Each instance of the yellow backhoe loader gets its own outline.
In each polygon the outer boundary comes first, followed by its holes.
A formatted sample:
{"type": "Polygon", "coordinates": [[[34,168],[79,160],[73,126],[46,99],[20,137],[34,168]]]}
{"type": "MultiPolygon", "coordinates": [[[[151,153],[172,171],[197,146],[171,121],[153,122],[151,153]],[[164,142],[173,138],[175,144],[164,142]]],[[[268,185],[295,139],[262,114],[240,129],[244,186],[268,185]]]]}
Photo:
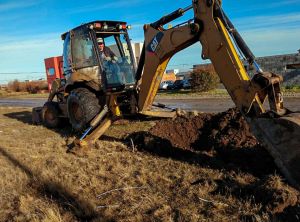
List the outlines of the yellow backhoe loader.
{"type": "Polygon", "coordinates": [[[145,40],[139,63],[136,67],[127,30],[128,26],[124,22],[96,21],[82,25],[62,35],[64,42],[64,72],[67,80],[57,80],[52,88],[48,101],[43,108],[42,115],[47,126],[57,126],[59,117],[68,117],[73,128],[83,132],[82,136],[75,141],[79,147],[89,147],[100,137],[116,118],[123,116],[136,114],[171,117],[175,116],[177,112],[158,112],[151,109],[163,74],[169,61],[174,54],[198,42],[202,45],[202,59],[210,59],[221,80],[235,104],[250,125],[253,133],[274,158],[277,165],[291,184],[300,188],[300,114],[292,112],[284,107],[282,93],[280,89],[281,76],[262,70],[256,62],[254,56],[221,7],[221,2],[217,0],[193,0],[191,5],[185,8],[177,10],[153,23],[144,25],[145,40]],[[165,29],[164,25],[180,17],[188,10],[193,10],[194,18],[180,25],[165,29]],[[107,58],[98,49],[98,42],[105,42],[106,46],[111,46],[113,53],[117,59],[107,58]],[[250,79],[239,56],[243,56],[248,63],[256,68],[257,73],[250,79]],[[265,109],[263,105],[267,100],[269,104],[269,110],[265,109]],[[57,102],[52,101],[57,96],[57,102]]]}

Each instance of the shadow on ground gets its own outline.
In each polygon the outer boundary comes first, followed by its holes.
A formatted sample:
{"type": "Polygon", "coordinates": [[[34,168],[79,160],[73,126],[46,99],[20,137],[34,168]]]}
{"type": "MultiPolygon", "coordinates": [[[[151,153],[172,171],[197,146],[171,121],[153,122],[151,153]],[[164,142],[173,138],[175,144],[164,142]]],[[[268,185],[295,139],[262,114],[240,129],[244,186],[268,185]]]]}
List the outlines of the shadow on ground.
{"type": "Polygon", "coordinates": [[[27,111],[22,111],[20,112],[13,112],[4,114],[4,116],[9,117],[7,118],[15,119],[23,123],[28,124],[32,124],[32,116],[31,112],[27,111]]]}
{"type": "Polygon", "coordinates": [[[260,146],[249,147],[242,149],[214,150],[213,152],[209,152],[185,149],[173,146],[170,140],[153,135],[148,132],[136,132],[123,139],[105,136],[101,138],[104,140],[111,141],[118,141],[130,146],[132,142],[139,151],[146,152],[156,156],[172,159],[191,164],[196,164],[202,167],[214,169],[238,172],[250,173],[256,176],[261,177],[278,172],[275,164],[270,156],[265,157],[267,153],[260,146]]]}
{"type": "Polygon", "coordinates": [[[18,168],[27,174],[30,179],[30,187],[35,189],[41,197],[45,197],[50,199],[60,206],[62,209],[66,209],[72,213],[78,220],[83,221],[91,221],[98,217],[105,221],[110,221],[112,219],[106,218],[102,215],[100,215],[90,203],[81,198],[80,199],[76,196],[72,194],[69,190],[65,189],[62,185],[46,179],[32,171],[30,168],[23,164],[16,158],[8,152],[4,149],[6,148],[0,147],[0,154],[4,156],[4,157],[18,168]]]}
{"type": "MultiPolygon", "coordinates": [[[[5,113],[4,116],[5,116],[12,119],[15,119],[23,123],[33,125],[32,118],[32,113],[29,111],[19,111],[21,112],[17,112],[5,113]]],[[[50,129],[64,137],[75,135],[75,133],[72,129],[70,125],[67,120],[63,119],[61,125],[63,126],[60,128],[50,129]]]]}

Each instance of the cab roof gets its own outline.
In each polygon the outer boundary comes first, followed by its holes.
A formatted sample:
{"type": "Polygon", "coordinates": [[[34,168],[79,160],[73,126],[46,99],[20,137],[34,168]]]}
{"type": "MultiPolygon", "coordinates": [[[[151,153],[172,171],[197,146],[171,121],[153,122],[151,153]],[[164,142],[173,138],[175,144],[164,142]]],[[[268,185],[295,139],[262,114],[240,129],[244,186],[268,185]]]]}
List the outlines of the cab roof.
{"type": "Polygon", "coordinates": [[[67,33],[68,33],[73,30],[80,28],[80,27],[94,25],[95,23],[99,23],[103,25],[104,24],[108,25],[110,27],[115,27],[120,24],[125,24],[125,25],[128,23],[121,21],[117,21],[101,20],[95,20],[97,21],[93,21],[86,23],[84,23],[66,32],[61,35],[62,40],[64,40],[67,33]]]}

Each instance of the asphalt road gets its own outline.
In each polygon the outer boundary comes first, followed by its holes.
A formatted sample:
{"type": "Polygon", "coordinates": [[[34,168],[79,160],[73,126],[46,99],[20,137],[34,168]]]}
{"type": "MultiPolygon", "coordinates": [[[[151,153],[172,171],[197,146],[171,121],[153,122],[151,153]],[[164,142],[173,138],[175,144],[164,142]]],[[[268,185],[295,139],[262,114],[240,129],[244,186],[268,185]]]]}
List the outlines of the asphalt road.
{"type": "MultiPolygon", "coordinates": [[[[220,112],[228,110],[230,108],[235,107],[234,103],[233,102],[230,98],[202,98],[198,99],[160,99],[155,101],[166,105],[172,108],[180,108],[186,110],[195,110],[205,112],[220,112]]],[[[300,97],[286,97],[284,100],[284,106],[289,109],[293,111],[300,111],[300,97]]]]}
{"type": "Polygon", "coordinates": [[[18,107],[32,107],[43,106],[44,102],[45,104],[46,99],[17,99],[5,98],[0,98],[0,106],[18,107]]]}
{"type": "MultiPolygon", "coordinates": [[[[156,99],[155,103],[156,102],[164,104],[171,108],[180,108],[184,110],[195,110],[203,112],[221,112],[226,110],[235,106],[230,98],[197,98],[199,99],[193,98],[192,99],[186,98],[180,99],[156,99]]],[[[45,103],[46,99],[15,99],[0,99],[0,106],[21,107],[34,107],[41,106],[45,103]]],[[[286,97],[284,101],[285,107],[293,111],[300,111],[300,97],[286,97]]]]}

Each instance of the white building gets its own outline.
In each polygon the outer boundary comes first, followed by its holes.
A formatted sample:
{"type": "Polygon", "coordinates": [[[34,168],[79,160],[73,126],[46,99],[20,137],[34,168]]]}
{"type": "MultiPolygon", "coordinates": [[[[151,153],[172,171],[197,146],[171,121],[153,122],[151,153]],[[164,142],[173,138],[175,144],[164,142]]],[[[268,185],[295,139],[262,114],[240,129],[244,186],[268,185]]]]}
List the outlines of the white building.
{"type": "MultiPolygon", "coordinates": [[[[131,43],[132,48],[134,57],[136,62],[136,64],[138,64],[140,57],[141,51],[142,53],[143,43],[131,43]]],[[[109,45],[109,48],[114,52],[116,56],[120,56],[119,51],[117,47],[117,45],[109,45]]],[[[125,56],[130,56],[128,50],[125,50],[125,56]]],[[[124,46],[126,46],[125,44],[124,46]]]]}
{"type": "Polygon", "coordinates": [[[131,43],[134,56],[136,60],[137,65],[138,64],[140,59],[140,55],[142,51],[143,47],[143,43],[131,43]]]}
{"type": "Polygon", "coordinates": [[[176,74],[175,75],[179,73],[179,69],[172,69],[170,70],[166,70],[166,72],[167,74],[172,73],[176,74]]]}

